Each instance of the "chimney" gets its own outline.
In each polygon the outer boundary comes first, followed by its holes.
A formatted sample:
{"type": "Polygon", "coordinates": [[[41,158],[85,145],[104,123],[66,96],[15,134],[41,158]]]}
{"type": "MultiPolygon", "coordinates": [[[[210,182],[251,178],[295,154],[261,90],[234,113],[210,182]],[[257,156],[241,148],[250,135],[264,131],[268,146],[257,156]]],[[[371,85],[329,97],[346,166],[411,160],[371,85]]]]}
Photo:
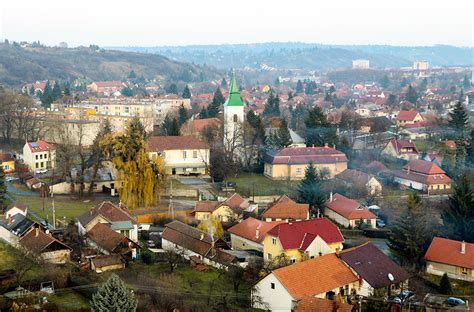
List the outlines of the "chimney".
{"type": "Polygon", "coordinates": [[[328,148],[328,143],[325,143],[324,146],[326,148],[328,148]]]}
{"type": "Polygon", "coordinates": [[[333,192],[330,192],[330,202],[334,201],[333,200],[333,192]]]}
{"type": "Polygon", "coordinates": [[[410,169],[411,171],[409,164],[407,167],[407,174],[410,174],[410,169]]]}
{"type": "Polygon", "coordinates": [[[200,238],[201,242],[204,238],[204,233],[201,233],[200,238]]]}
{"type": "Polygon", "coordinates": [[[11,223],[11,214],[8,214],[8,218],[7,216],[8,221],[7,224],[10,225],[11,223]]]}
{"type": "Polygon", "coordinates": [[[461,244],[461,254],[465,254],[465,249],[466,245],[465,247],[465,241],[462,241],[461,244]]]}
{"type": "Polygon", "coordinates": [[[35,237],[38,237],[39,233],[39,229],[37,228],[35,228],[35,237]]]}
{"type": "Polygon", "coordinates": [[[334,143],[333,145],[333,149],[336,149],[336,145],[334,143]]]}
{"type": "Polygon", "coordinates": [[[256,228],[256,235],[255,233],[256,239],[259,239],[259,235],[260,225],[256,228]]]}
{"type": "Polygon", "coordinates": [[[412,139],[410,137],[409,142],[410,143],[412,143],[412,139]]]}

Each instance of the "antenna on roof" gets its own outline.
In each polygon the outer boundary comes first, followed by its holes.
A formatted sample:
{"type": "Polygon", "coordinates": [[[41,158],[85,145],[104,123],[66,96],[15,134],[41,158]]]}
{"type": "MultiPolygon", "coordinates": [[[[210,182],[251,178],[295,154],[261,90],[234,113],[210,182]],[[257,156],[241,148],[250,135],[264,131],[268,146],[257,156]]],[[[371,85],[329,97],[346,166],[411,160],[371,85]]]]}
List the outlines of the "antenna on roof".
{"type": "Polygon", "coordinates": [[[388,278],[392,283],[394,280],[394,276],[390,273],[388,273],[388,278]]]}

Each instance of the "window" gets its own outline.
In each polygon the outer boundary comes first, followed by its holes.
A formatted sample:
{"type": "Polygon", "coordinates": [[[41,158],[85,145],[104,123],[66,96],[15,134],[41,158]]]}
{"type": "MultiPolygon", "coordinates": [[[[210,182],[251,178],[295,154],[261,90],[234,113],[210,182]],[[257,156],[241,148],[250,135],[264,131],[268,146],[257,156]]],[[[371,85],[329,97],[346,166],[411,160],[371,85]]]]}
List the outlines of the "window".
{"type": "Polygon", "coordinates": [[[238,121],[238,117],[237,114],[234,114],[233,119],[234,122],[237,122],[238,121]]]}
{"type": "Polygon", "coordinates": [[[302,168],[296,168],[296,174],[301,174],[302,172],[302,168]]]}
{"type": "Polygon", "coordinates": [[[40,166],[43,167],[44,167],[44,162],[41,162],[40,166]]]}
{"type": "Polygon", "coordinates": [[[197,168],[194,167],[193,170],[193,172],[197,172],[197,168]]]}
{"type": "Polygon", "coordinates": [[[193,158],[197,158],[197,151],[193,151],[193,158]]]}
{"type": "Polygon", "coordinates": [[[35,168],[38,168],[39,166],[39,164],[37,163],[35,163],[35,168]]]}
{"type": "Polygon", "coordinates": [[[463,267],[461,269],[461,274],[466,275],[468,274],[468,269],[463,267]]]}
{"type": "Polygon", "coordinates": [[[275,283],[271,283],[270,287],[271,285],[271,289],[275,289],[275,283]]]}
{"type": "Polygon", "coordinates": [[[35,159],[38,160],[38,155],[35,155],[35,159]]]}
{"type": "Polygon", "coordinates": [[[40,156],[40,159],[43,159],[43,154],[38,155],[40,156]]]}
{"type": "Polygon", "coordinates": [[[269,260],[273,259],[272,258],[272,254],[271,253],[267,253],[269,254],[267,255],[269,260]]]}
{"type": "Polygon", "coordinates": [[[272,244],[275,245],[276,245],[277,239],[273,237],[272,240],[272,244]]]}
{"type": "Polygon", "coordinates": [[[187,157],[187,152],[185,151],[183,151],[183,159],[186,159],[187,157]]]}
{"type": "Polygon", "coordinates": [[[295,263],[296,261],[296,259],[293,255],[290,259],[291,264],[292,263],[295,263]]]}

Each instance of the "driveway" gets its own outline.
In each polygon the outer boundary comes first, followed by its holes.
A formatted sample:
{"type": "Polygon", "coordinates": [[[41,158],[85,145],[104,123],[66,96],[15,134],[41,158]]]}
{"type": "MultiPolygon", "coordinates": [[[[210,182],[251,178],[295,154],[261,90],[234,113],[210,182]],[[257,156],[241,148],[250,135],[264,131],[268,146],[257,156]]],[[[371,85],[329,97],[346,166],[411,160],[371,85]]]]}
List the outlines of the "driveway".
{"type": "Polygon", "coordinates": [[[177,177],[172,177],[177,180],[184,185],[191,186],[198,186],[207,185],[208,183],[203,178],[199,177],[193,177],[175,176],[177,177]]]}
{"type": "Polygon", "coordinates": [[[38,196],[38,193],[30,191],[25,191],[17,188],[12,184],[9,182],[6,183],[7,187],[7,192],[15,195],[26,196],[38,196]]]}

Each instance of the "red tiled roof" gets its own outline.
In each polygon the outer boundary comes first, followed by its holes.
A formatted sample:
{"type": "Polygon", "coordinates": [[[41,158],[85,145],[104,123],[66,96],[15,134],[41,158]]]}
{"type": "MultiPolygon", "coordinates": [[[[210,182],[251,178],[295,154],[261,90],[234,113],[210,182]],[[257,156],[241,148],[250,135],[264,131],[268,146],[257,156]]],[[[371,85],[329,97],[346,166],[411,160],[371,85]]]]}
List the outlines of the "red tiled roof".
{"type": "Polygon", "coordinates": [[[309,296],[304,296],[298,304],[296,311],[301,312],[351,312],[353,307],[352,305],[346,303],[342,303],[335,300],[331,300],[319,298],[317,298],[311,295],[307,295],[309,296]]]}
{"type": "Polygon", "coordinates": [[[208,149],[209,147],[206,143],[201,141],[193,136],[153,136],[148,139],[147,143],[149,151],[156,152],[161,152],[165,150],[170,150],[193,149],[208,149]]]}
{"type": "Polygon", "coordinates": [[[250,217],[235,225],[228,229],[229,232],[236,235],[258,243],[262,242],[264,238],[268,231],[269,231],[277,225],[285,221],[270,222],[266,222],[250,217]],[[258,238],[257,235],[257,229],[258,231],[258,238]]]}
{"type": "Polygon", "coordinates": [[[234,194],[227,198],[224,202],[225,203],[230,207],[234,209],[245,209],[249,207],[249,204],[247,200],[243,198],[240,194],[236,193],[234,193],[234,194]]]}
{"type": "Polygon", "coordinates": [[[298,219],[303,220],[308,219],[309,215],[309,204],[299,204],[294,202],[280,203],[276,203],[272,205],[263,212],[262,217],[265,218],[270,218],[274,219],[279,218],[284,220],[287,219],[294,219],[294,220],[298,219]]]}
{"type": "Polygon", "coordinates": [[[445,174],[445,171],[441,169],[438,165],[432,162],[423,160],[413,160],[403,167],[403,169],[413,171],[419,173],[430,175],[437,174],[445,174]]]}
{"type": "Polygon", "coordinates": [[[194,213],[197,212],[212,212],[217,208],[220,203],[217,201],[198,201],[195,203],[195,207],[193,211],[194,213]]]}
{"type": "Polygon", "coordinates": [[[39,139],[35,142],[27,142],[28,146],[32,153],[39,152],[43,152],[52,150],[55,147],[51,144],[46,142],[47,141],[39,140],[39,139]]]}
{"type": "Polygon", "coordinates": [[[274,164],[306,164],[312,162],[315,164],[330,163],[347,162],[347,158],[345,154],[333,148],[329,147],[295,147],[293,148],[284,148],[280,150],[274,152],[270,152],[265,155],[265,161],[274,164]]]}
{"type": "Polygon", "coordinates": [[[123,83],[120,81],[95,81],[94,83],[99,87],[119,87],[123,86],[123,83]]]}
{"type": "Polygon", "coordinates": [[[361,171],[352,169],[346,169],[346,170],[336,175],[336,178],[340,179],[347,182],[364,185],[368,183],[373,176],[361,171]]]}
{"type": "Polygon", "coordinates": [[[14,160],[14,159],[10,153],[0,153],[0,163],[3,162],[15,161],[14,160]]]}
{"type": "Polygon", "coordinates": [[[207,118],[205,119],[195,119],[190,121],[190,129],[192,133],[198,132],[196,133],[198,133],[202,131],[205,127],[213,125],[217,126],[220,124],[220,120],[217,118],[207,118]]]}
{"type": "Polygon", "coordinates": [[[409,172],[406,170],[400,171],[402,170],[398,170],[393,173],[396,177],[407,180],[418,182],[429,185],[430,184],[448,184],[452,182],[452,180],[445,174],[441,174],[431,175],[421,174],[413,171],[409,172]]]}
{"type": "Polygon", "coordinates": [[[305,250],[316,237],[319,236],[328,244],[332,243],[343,242],[344,239],[338,227],[329,220],[325,218],[315,218],[315,219],[285,223],[279,224],[267,233],[274,237],[278,237],[282,245],[283,249],[287,250],[290,249],[296,249],[305,250]]]}
{"type": "Polygon", "coordinates": [[[305,261],[296,263],[288,266],[277,269],[272,272],[296,300],[302,299],[306,295],[314,296],[346,285],[358,281],[358,278],[347,265],[344,264],[342,260],[338,258],[336,254],[332,253],[305,261]]]}
{"type": "Polygon", "coordinates": [[[20,245],[22,245],[25,249],[34,253],[40,253],[44,251],[50,245],[54,244],[62,249],[71,249],[71,248],[53,237],[51,234],[46,233],[40,229],[36,228],[33,228],[19,240],[20,245]]]}
{"type": "Polygon", "coordinates": [[[463,255],[461,252],[461,246],[462,242],[454,240],[447,239],[439,237],[435,237],[432,242],[425,255],[425,259],[429,261],[447,264],[467,268],[474,269],[474,244],[465,242],[465,252],[463,255]]]}
{"type": "Polygon", "coordinates": [[[126,221],[130,221],[134,224],[138,223],[135,218],[131,216],[131,215],[127,208],[123,206],[120,207],[109,201],[105,201],[100,204],[98,208],[94,208],[86,212],[77,218],[82,225],[85,226],[91,221],[98,215],[100,215],[106,219],[110,222],[126,221]]]}
{"type": "Polygon", "coordinates": [[[127,252],[131,249],[131,245],[136,246],[136,244],[132,241],[123,235],[112,230],[109,225],[101,223],[97,223],[86,235],[99,246],[103,248],[109,252],[119,252],[117,253],[127,252]]]}
{"type": "Polygon", "coordinates": [[[409,140],[398,140],[394,138],[387,144],[392,144],[395,150],[398,155],[405,154],[417,154],[419,153],[417,148],[415,144],[409,140]],[[402,148],[409,149],[413,149],[413,152],[408,152],[402,151],[402,148]]]}
{"type": "Polygon", "coordinates": [[[337,193],[332,196],[332,201],[330,199],[324,203],[324,206],[332,210],[338,214],[349,220],[360,219],[376,219],[376,216],[366,208],[356,201],[352,199],[346,197],[337,193]]]}
{"type": "Polygon", "coordinates": [[[401,110],[397,116],[397,120],[400,121],[413,121],[419,113],[418,111],[412,110],[411,111],[401,110]]]}

